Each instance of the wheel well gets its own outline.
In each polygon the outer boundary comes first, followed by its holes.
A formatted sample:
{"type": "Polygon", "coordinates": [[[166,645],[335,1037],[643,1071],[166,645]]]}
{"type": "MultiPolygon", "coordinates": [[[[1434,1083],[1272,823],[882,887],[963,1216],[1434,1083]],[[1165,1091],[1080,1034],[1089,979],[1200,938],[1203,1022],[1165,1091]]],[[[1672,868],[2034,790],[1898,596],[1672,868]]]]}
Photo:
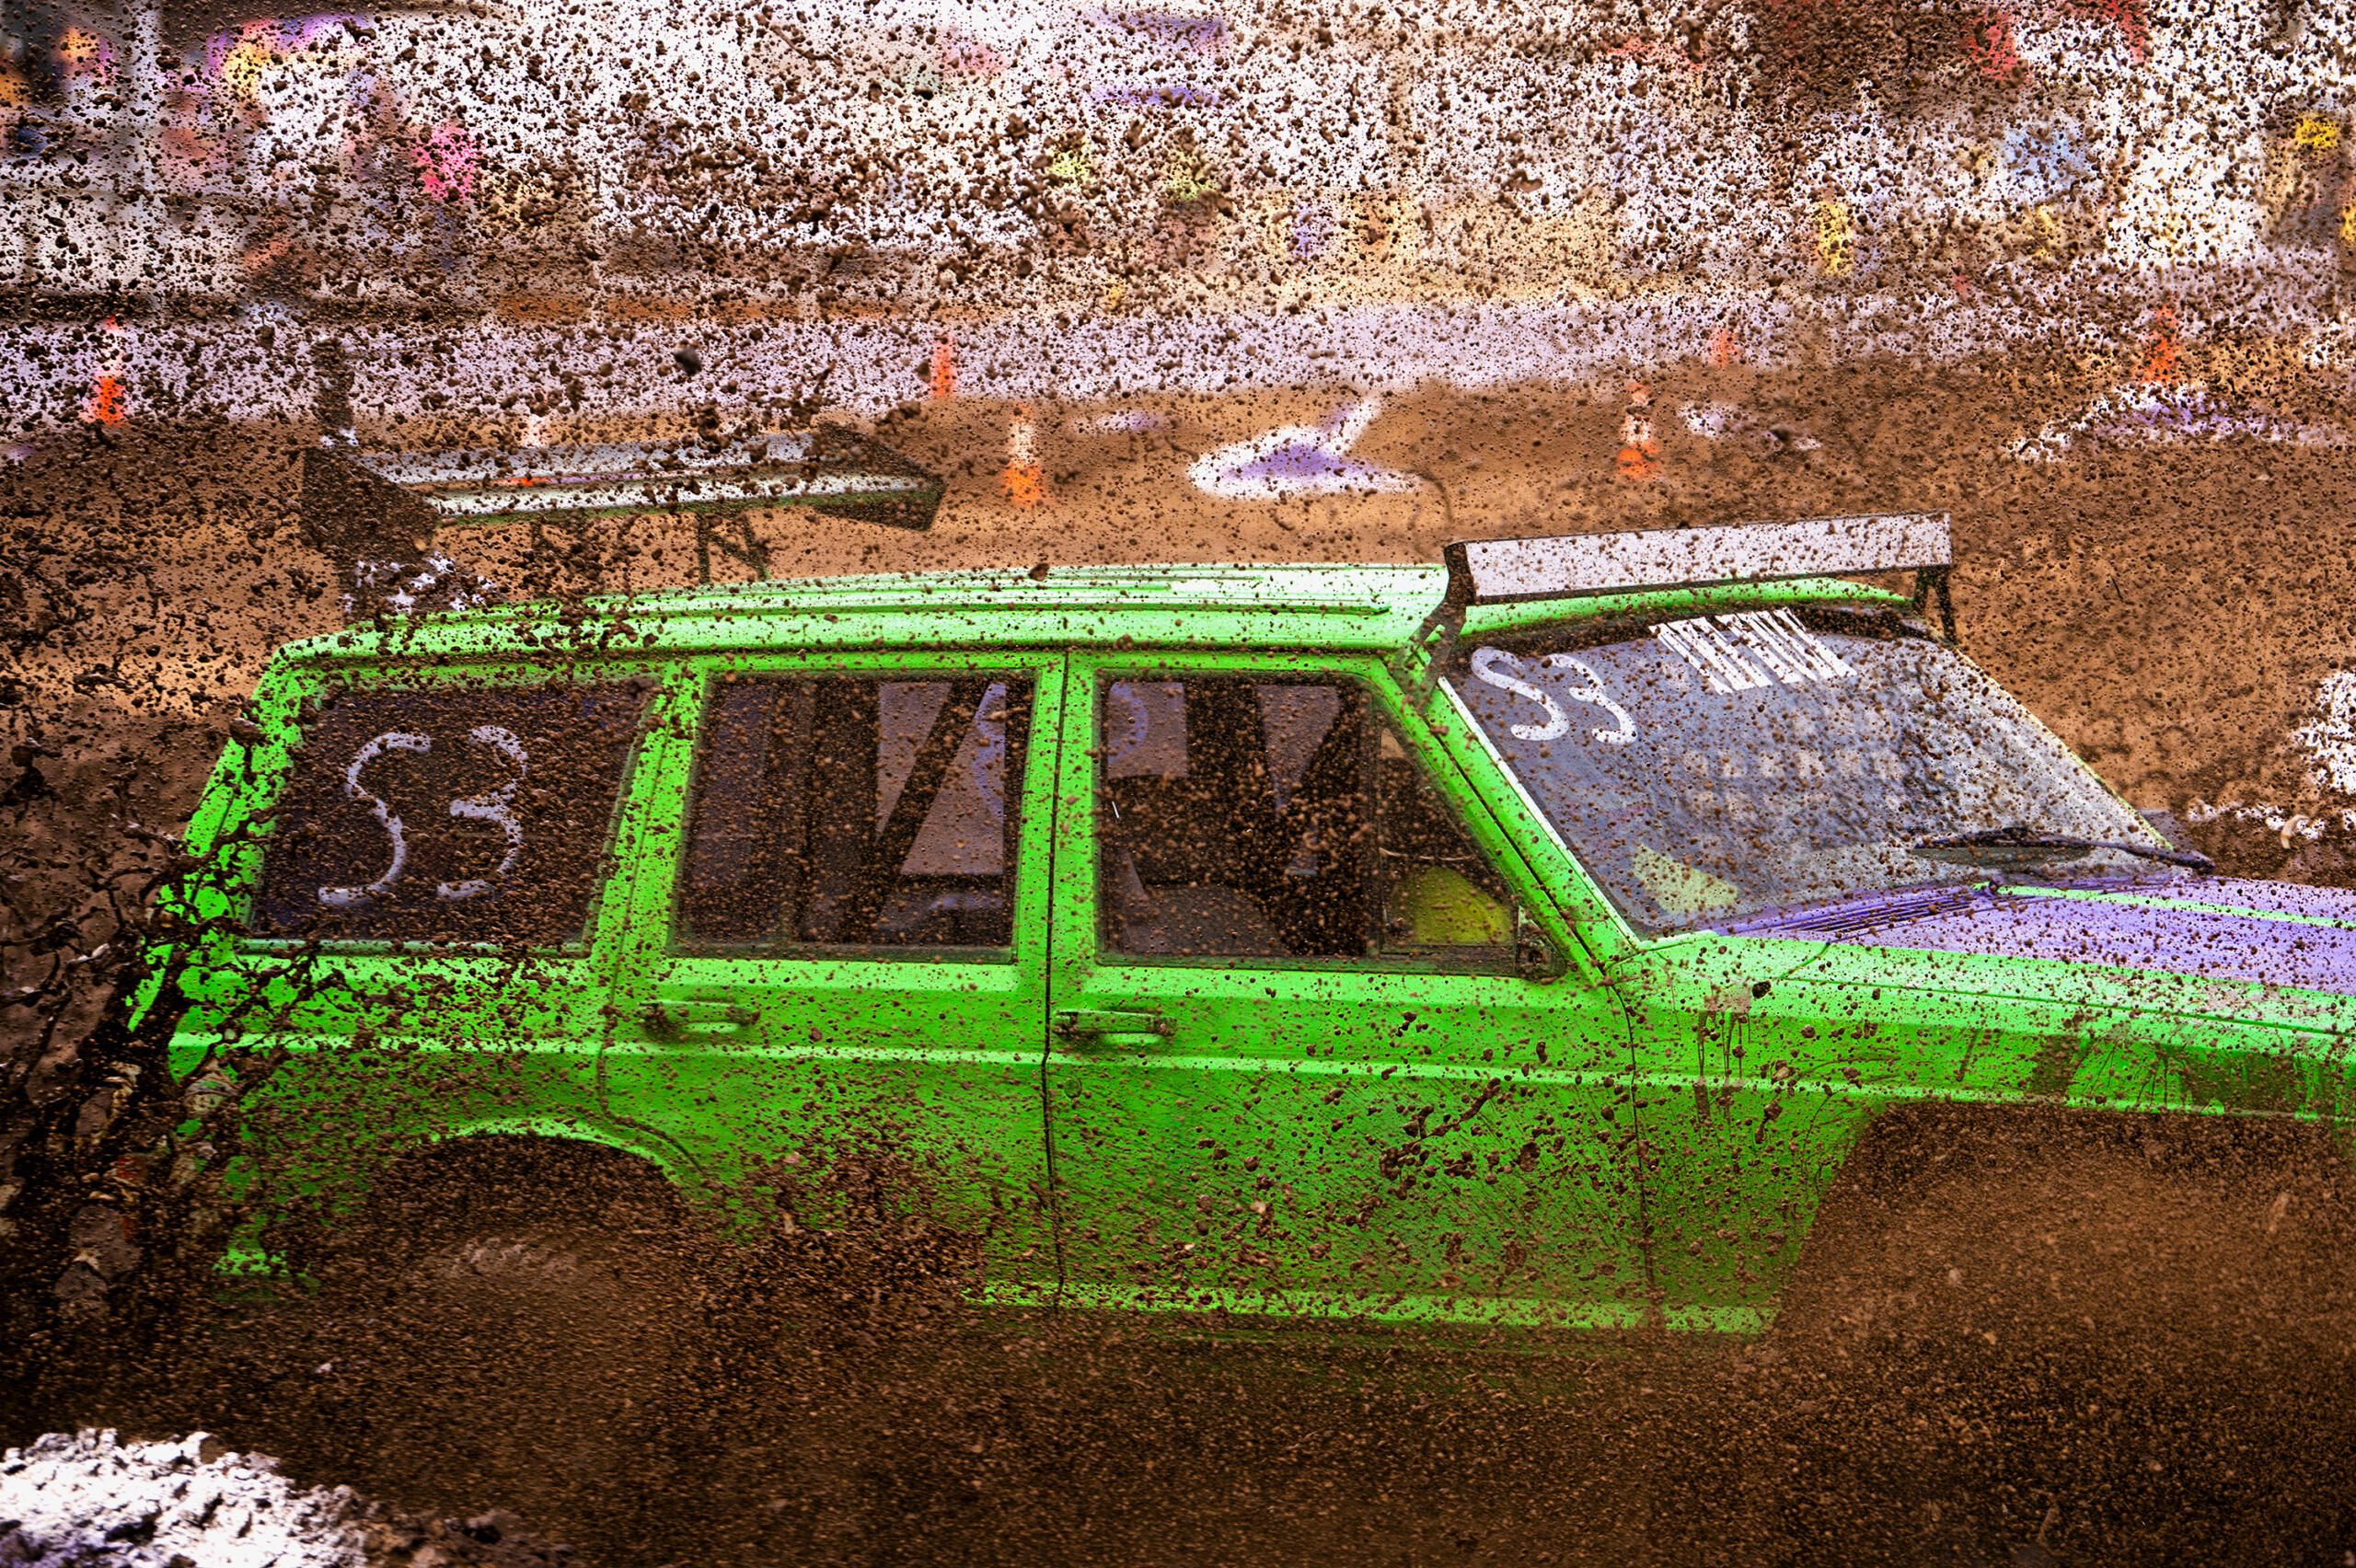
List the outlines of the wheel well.
{"type": "Polygon", "coordinates": [[[633,1151],[584,1139],[513,1133],[490,1133],[458,1136],[412,1149],[384,1166],[371,1185],[352,1227],[371,1246],[404,1245],[404,1239],[435,1237],[520,1221],[560,1218],[619,1230],[684,1223],[688,1209],[685,1198],[662,1165],[633,1151]]]}
{"type": "Polygon", "coordinates": [[[2109,1111],[2088,1107],[1932,1101],[1900,1103],[1873,1119],[1859,1136],[1824,1202],[1827,1209],[1838,1201],[1887,1205],[1959,1168],[1991,1172],[2096,1154],[2132,1154],[2162,1170],[2217,1175],[2344,1163],[2330,1125],[2282,1116],[2254,1116],[2155,1111],[2109,1111]]]}
{"type": "Polygon", "coordinates": [[[1777,1332],[1845,1339],[1934,1323],[2073,1337],[2098,1324],[2114,1337],[2154,1343],[2194,1323],[2219,1323],[2262,1300],[2335,1298],[2349,1287],[2345,1260],[2356,1237],[2356,1179],[2330,1124],[2273,1117],[1920,1101],[1886,1112],[1863,1131],[1826,1194],[1783,1297],[1777,1332]]]}

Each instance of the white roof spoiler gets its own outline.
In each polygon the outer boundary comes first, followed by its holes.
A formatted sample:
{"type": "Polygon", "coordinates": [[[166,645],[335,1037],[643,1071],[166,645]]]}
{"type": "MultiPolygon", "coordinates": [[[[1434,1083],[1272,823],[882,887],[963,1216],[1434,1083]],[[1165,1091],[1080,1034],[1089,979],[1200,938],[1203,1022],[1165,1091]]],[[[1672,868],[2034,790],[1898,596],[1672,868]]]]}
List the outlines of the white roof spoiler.
{"type": "Polygon", "coordinates": [[[943,494],[941,479],[876,442],[839,426],[827,425],[722,441],[688,436],[666,440],[571,444],[535,448],[349,454],[356,467],[419,499],[445,523],[479,523],[663,510],[727,513],[799,503],[840,515],[920,530],[930,526],[943,494]]]}
{"type": "Polygon", "coordinates": [[[1434,678],[1457,641],[1467,609],[1474,605],[1573,598],[1650,589],[1710,586],[1913,570],[1917,610],[1925,614],[1935,598],[1947,641],[1958,641],[1949,580],[1952,551],[1948,513],[1868,515],[1682,528],[1452,542],[1445,548],[1448,590],[1393,665],[1404,680],[1421,655],[1420,691],[1434,678]]]}
{"type": "Polygon", "coordinates": [[[1953,563],[1948,516],[1946,513],[1855,516],[1698,527],[1454,542],[1446,547],[1449,602],[1461,606],[1681,586],[1701,586],[1909,570],[1942,571],[1953,563]]]}

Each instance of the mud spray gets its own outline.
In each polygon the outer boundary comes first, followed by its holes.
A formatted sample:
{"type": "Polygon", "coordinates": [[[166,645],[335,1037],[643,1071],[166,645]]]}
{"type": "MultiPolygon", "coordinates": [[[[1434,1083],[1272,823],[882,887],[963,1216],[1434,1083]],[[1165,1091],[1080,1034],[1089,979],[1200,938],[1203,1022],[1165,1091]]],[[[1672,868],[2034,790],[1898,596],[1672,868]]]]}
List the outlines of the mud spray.
{"type": "Polygon", "coordinates": [[[2346,1562],[2356,1545],[2356,1179],[2327,1138],[2280,1127],[1928,1106],[1881,1122],[1839,1179],[1774,1331],[1757,1343],[1633,1332],[1540,1344],[1367,1331],[1340,1343],[1055,1315],[976,1320],[968,1239],[923,1216],[919,1182],[886,1144],[839,1153],[795,1176],[840,1222],[717,1240],[639,1166],[530,1144],[479,1145],[407,1170],[354,1228],[283,1222],[277,1274],[225,1282],[211,1266],[238,1216],[241,1108],[172,1070],[121,1006],[181,861],[177,835],[273,647],[336,628],[375,583],[302,515],[305,456],[329,445],[521,453],[559,442],[829,426],[879,442],[941,484],[929,530],[774,509],[719,540],[678,511],[433,533],[398,590],[555,596],[855,571],[1170,560],[1427,560],[1450,538],[1921,509],[1954,515],[1961,642],[2131,800],[2237,873],[2356,887],[2356,415],[2343,285],[2356,242],[2350,16],[2329,6],[1772,4],[1554,6],[548,6],[301,14],[66,1],[9,10],[0,56],[0,1259],[6,1294],[0,1558],[44,1562],[2346,1562]]]}

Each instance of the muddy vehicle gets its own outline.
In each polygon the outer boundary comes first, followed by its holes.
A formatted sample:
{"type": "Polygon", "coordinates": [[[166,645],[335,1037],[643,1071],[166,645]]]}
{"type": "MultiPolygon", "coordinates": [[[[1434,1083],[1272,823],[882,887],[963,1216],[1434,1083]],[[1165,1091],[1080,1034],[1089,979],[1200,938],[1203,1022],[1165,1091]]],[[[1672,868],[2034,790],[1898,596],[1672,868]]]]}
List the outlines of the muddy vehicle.
{"type": "Polygon", "coordinates": [[[721,1231],[837,1225],[851,1168],[896,1171],[891,1202],[965,1246],[974,1300],[1289,1321],[1760,1330],[1770,1320],[1823,1194],[1869,1123],[1925,1099],[2333,1120],[2356,981],[2356,896],[2218,878],[2126,803],[1956,647],[1945,605],[1946,518],[1903,515],[1461,544],[1440,567],[1182,566],[831,578],[380,620],[282,651],[190,829],[214,878],[186,896],[216,934],[174,965],[188,997],[174,1068],[202,1095],[248,1094],[237,1262],[363,1217],[389,1171],[488,1179],[430,1150],[560,1139],[642,1161],[721,1231]]]}

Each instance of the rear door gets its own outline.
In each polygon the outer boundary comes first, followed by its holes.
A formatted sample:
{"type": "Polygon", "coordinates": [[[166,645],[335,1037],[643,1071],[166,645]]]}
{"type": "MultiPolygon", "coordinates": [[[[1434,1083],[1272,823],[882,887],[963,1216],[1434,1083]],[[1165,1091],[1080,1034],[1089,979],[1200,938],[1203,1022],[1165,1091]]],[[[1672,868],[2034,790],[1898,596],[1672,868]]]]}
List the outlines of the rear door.
{"type": "Polygon", "coordinates": [[[772,1193],[792,1224],[818,1228],[931,1225],[964,1239],[992,1294],[1018,1298],[1054,1279],[1038,1074],[1045,1012],[1047,818],[1063,675],[1060,656],[944,654],[712,660],[690,673],[687,724],[665,755],[674,808],[649,836],[640,951],[617,1014],[607,1074],[617,1109],[653,1124],[711,1172],[772,1193]]]}
{"type": "Polygon", "coordinates": [[[1068,1302],[1112,1307],[1537,1324],[1627,1320],[1643,1308],[1616,1102],[1630,1057],[1621,1010],[1540,898],[1527,870],[1371,658],[1103,655],[1073,660],[1060,781],[1047,1103],[1068,1302]]]}

